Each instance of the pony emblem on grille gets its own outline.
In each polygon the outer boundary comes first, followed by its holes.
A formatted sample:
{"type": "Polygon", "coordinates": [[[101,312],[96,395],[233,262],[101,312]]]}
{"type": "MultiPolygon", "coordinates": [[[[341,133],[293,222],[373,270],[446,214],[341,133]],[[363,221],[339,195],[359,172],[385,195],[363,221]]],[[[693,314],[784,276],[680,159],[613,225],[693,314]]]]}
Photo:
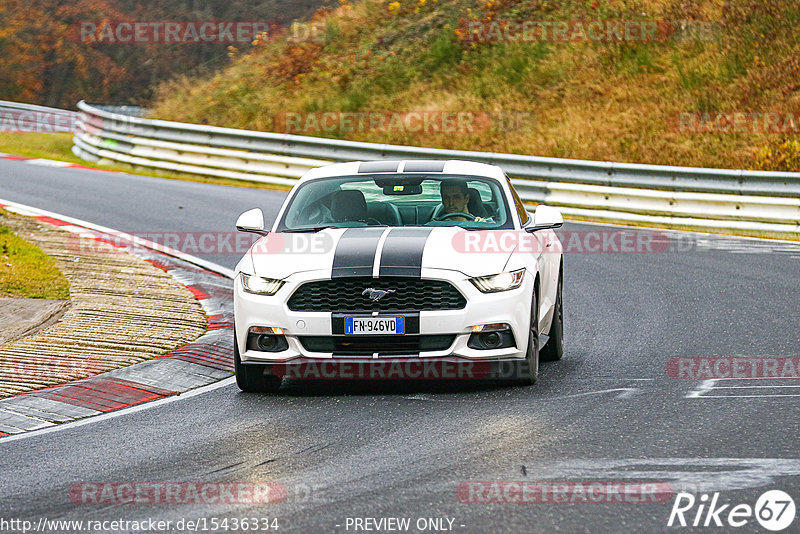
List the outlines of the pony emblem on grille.
{"type": "Polygon", "coordinates": [[[388,294],[396,292],[391,289],[385,290],[370,288],[365,288],[361,295],[368,295],[371,300],[375,302],[380,300],[388,294]]]}

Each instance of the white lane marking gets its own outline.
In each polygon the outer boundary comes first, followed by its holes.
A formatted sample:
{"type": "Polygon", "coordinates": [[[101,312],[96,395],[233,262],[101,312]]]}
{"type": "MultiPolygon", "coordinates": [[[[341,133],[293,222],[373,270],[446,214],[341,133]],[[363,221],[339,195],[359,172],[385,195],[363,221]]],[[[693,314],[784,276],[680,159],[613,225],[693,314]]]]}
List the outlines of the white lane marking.
{"type": "Polygon", "coordinates": [[[765,388],[770,388],[768,389],[777,388],[800,388],[800,384],[796,386],[718,386],[713,389],[744,389],[765,388]]]}
{"type": "Polygon", "coordinates": [[[379,272],[380,262],[385,241],[392,227],[387,227],[381,235],[378,242],[374,261],[372,274],[373,278],[377,278],[379,276],[379,272]]]}
{"type": "Polygon", "coordinates": [[[687,393],[683,398],[699,398],[709,391],[712,390],[714,385],[718,380],[714,379],[709,380],[705,380],[695,389],[687,393]]]}
{"type": "Polygon", "coordinates": [[[8,442],[74,428],[97,422],[103,421],[121,416],[130,414],[149,409],[180,400],[197,396],[231,385],[235,382],[235,377],[230,377],[206,386],[199,387],[179,395],[175,395],[125,408],[95,416],[92,416],[65,423],[57,424],[53,426],[6,437],[0,439],[0,446],[8,442]]]}
{"type": "Polygon", "coordinates": [[[639,388],[617,388],[613,389],[609,389],[594,391],[580,393],[557,397],[543,397],[542,400],[554,400],[572,398],[591,395],[615,392],[619,392],[616,396],[616,398],[627,398],[636,394],[639,390],[639,388]]]}
{"type": "Polygon", "coordinates": [[[582,460],[542,460],[538,458],[524,463],[528,478],[535,480],[596,480],[649,480],[669,482],[674,491],[705,492],[742,489],[780,485],[779,477],[800,476],[800,459],[793,458],[601,458],[582,460]]]}
{"type": "Polygon", "coordinates": [[[715,398],[719,399],[738,398],[765,398],[788,397],[800,397],[800,394],[753,394],[751,395],[705,395],[698,397],[702,399],[715,398]]]}
{"type": "MultiPolygon", "coordinates": [[[[719,399],[742,398],[768,398],[791,397],[800,397],[800,393],[776,393],[766,394],[756,393],[736,395],[716,395],[712,393],[722,390],[774,389],[789,388],[799,388],[800,385],[744,385],[728,386],[716,385],[722,379],[712,379],[710,380],[705,380],[698,386],[684,395],[684,398],[700,399],[719,399]]],[[[755,378],[752,380],[760,380],[760,378],[755,378]]],[[[738,381],[747,379],[734,379],[738,381]]]]}
{"type": "Polygon", "coordinates": [[[38,216],[45,216],[61,220],[85,228],[123,239],[144,247],[153,250],[169,255],[227,277],[233,279],[236,273],[232,270],[214,263],[169,247],[129,234],[67,216],[7,200],[0,199],[0,204],[6,205],[10,210],[23,215],[38,216]]]}

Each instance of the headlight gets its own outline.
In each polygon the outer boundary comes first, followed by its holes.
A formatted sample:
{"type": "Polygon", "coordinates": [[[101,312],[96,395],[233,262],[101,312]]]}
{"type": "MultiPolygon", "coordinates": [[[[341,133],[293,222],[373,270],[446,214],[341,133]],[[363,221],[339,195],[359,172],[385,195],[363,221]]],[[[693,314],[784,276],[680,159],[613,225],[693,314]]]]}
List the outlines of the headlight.
{"type": "Polygon", "coordinates": [[[505,272],[495,275],[484,277],[479,277],[471,278],[470,280],[482,293],[488,293],[505,291],[518,288],[521,284],[524,278],[525,268],[514,271],[505,272]]]}
{"type": "Polygon", "coordinates": [[[280,288],[284,282],[280,280],[265,278],[254,275],[249,275],[242,272],[242,279],[243,287],[246,292],[263,295],[274,295],[280,288]]]}

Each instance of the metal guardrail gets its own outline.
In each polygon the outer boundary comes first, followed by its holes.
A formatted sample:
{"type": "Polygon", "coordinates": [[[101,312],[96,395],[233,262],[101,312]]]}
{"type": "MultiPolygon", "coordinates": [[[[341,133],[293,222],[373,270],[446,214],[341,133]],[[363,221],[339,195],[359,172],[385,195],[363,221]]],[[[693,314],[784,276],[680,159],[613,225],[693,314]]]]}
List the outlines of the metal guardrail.
{"type": "Polygon", "coordinates": [[[109,160],[144,167],[278,184],[290,185],[308,169],[336,161],[391,159],[465,159],[500,165],[510,176],[524,201],[557,205],[567,217],[586,220],[681,228],[800,239],[800,173],[713,169],[631,164],[378,144],[244,130],[148,119],[109,112],[81,101],[77,106],[81,111],[72,152],[90,161],[109,160]]]}
{"type": "Polygon", "coordinates": [[[127,105],[104,105],[96,104],[93,106],[104,111],[117,114],[142,118],[147,114],[147,109],[139,106],[127,105]]]}
{"type": "Polygon", "coordinates": [[[0,132],[8,132],[25,133],[29,132],[48,133],[60,132],[65,133],[72,133],[77,131],[76,126],[78,114],[73,111],[28,104],[5,101],[0,100],[0,132]]]}

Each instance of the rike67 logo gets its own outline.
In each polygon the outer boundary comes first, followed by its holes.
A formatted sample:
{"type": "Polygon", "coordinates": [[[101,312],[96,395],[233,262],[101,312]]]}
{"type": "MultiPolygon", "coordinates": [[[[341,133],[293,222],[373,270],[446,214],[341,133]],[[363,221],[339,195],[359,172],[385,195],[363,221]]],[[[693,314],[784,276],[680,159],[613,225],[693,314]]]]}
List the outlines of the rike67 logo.
{"type": "Polygon", "coordinates": [[[770,531],[777,532],[787,529],[794,521],[796,513],[795,503],[790,495],[780,490],[768,490],[757,499],[754,507],[746,503],[734,504],[728,502],[723,504],[719,499],[720,495],[717,491],[711,496],[704,493],[696,498],[694,494],[683,492],[678,493],[672,508],[668,522],[668,526],[685,527],[707,527],[712,526],[737,528],[752,524],[753,517],[761,527],[770,531]]]}

